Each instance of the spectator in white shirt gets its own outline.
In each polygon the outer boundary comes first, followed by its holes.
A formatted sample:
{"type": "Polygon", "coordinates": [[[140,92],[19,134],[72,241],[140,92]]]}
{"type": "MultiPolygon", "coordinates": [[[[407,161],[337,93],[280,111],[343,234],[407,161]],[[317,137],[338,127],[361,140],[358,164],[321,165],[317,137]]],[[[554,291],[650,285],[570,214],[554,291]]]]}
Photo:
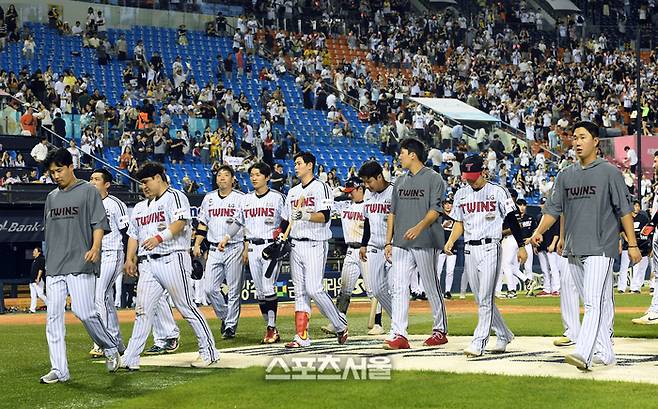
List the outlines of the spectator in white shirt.
{"type": "Polygon", "coordinates": [[[40,143],[36,144],[32,149],[30,154],[37,163],[42,166],[47,156],[48,152],[48,143],[46,137],[42,137],[40,143]]]}
{"type": "Polygon", "coordinates": [[[638,161],[638,157],[636,151],[629,146],[625,146],[624,150],[626,153],[626,157],[624,163],[625,161],[626,166],[629,166],[632,173],[635,173],[636,171],[638,161]]]}

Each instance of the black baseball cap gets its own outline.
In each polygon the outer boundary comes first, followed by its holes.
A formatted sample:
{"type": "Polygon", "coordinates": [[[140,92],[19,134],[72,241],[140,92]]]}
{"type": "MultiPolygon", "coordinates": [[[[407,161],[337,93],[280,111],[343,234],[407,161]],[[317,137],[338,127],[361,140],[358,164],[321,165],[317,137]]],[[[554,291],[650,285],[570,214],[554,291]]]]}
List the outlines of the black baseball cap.
{"type": "Polygon", "coordinates": [[[344,193],[350,193],[354,190],[360,186],[364,186],[361,180],[356,178],[351,178],[353,179],[350,179],[345,182],[345,186],[341,189],[344,193]]]}
{"type": "Polygon", "coordinates": [[[478,155],[473,155],[465,158],[461,163],[460,168],[463,178],[470,181],[476,181],[480,176],[484,166],[482,158],[478,155]]]}
{"type": "Polygon", "coordinates": [[[527,205],[527,201],[524,199],[518,199],[516,203],[517,203],[518,206],[523,206],[521,205],[525,206],[527,205]]]}

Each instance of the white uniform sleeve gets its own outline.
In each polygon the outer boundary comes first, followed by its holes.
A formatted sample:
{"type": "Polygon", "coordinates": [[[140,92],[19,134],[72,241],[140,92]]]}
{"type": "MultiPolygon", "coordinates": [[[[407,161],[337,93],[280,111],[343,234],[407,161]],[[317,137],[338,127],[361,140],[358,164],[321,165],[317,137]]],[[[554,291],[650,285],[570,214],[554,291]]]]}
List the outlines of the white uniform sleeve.
{"type": "Polygon", "coordinates": [[[462,195],[462,190],[459,190],[455,195],[453,203],[453,206],[451,211],[449,217],[456,221],[461,222],[463,222],[463,216],[464,216],[462,207],[460,205],[461,200],[462,202],[463,193],[462,195]]]}
{"type": "Polygon", "coordinates": [[[129,218],[127,209],[126,205],[122,202],[118,204],[119,212],[119,216],[117,220],[117,223],[119,230],[123,230],[129,226],[129,218]]]}
{"type": "Polygon", "coordinates": [[[239,196],[236,202],[236,211],[234,217],[234,222],[243,227],[245,226],[244,210],[247,204],[248,195],[243,195],[235,194],[239,196]]]}
{"type": "Polygon", "coordinates": [[[172,216],[171,218],[172,222],[180,220],[188,220],[188,221],[192,219],[191,215],[191,211],[189,201],[185,195],[176,192],[172,192],[173,198],[172,206],[171,208],[172,212],[172,216]]]}
{"type": "Polygon", "coordinates": [[[283,220],[290,220],[291,209],[290,207],[291,197],[291,193],[290,190],[284,200],[281,211],[281,216],[283,220]]]}
{"type": "Polygon", "coordinates": [[[202,223],[207,226],[208,222],[208,196],[206,195],[203,200],[198,212],[198,216],[197,218],[200,223],[202,223]]]}
{"type": "Polygon", "coordinates": [[[317,197],[318,203],[316,203],[316,213],[324,210],[330,210],[334,207],[334,203],[333,194],[327,185],[321,182],[317,184],[318,188],[317,197]]]}
{"type": "MultiPolygon", "coordinates": [[[[136,217],[132,217],[129,220],[127,233],[129,237],[139,241],[139,232],[137,224],[137,220],[136,217]]],[[[133,209],[133,216],[134,216],[137,211],[137,207],[133,209]]]]}
{"type": "Polygon", "coordinates": [[[496,190],[500,192],[498,195],[498,207],[500,210],[500,215],[503,220],[510,213],[514,212],[516,209],[516,204],[513,198],[507,190],[508,189],[504,188],[496,190]]]}

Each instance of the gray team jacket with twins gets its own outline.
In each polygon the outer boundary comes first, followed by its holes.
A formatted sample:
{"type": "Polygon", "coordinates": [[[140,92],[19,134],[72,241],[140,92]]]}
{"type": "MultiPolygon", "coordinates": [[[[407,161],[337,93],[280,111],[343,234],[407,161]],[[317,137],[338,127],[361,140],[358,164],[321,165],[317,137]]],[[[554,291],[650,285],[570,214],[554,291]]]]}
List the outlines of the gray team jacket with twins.
{"type": "Polygon", "coordinates": [[[444,180],[439,174],[424,166],[417,174],[413,175],[409,172],[397,178],[394,184],[391,202],[391,212],[395,215],[394,224],[393,245],[402,248],[426,248],[443,249],[445,239],[443,227],[440,222],[440,217],[426,229],[414,240],[404,240],[404,233],[422,220],[430,209],[440,213],[443,212],[442,202],[446,189],[444,180]]]}
{"type": "Polygon", "coordinates": [[[543,213],[558,218],[563,212],[565,219],[565,232],[564,256],[604,256],[612,258],[618,257],[619,249],[620,218],[632,212],[630,201],[630,194],[618,169],[604,159],[598,158],[590,164],[584,167],[576,163],[564,169],[559,173],[552,191],[543,209],[543,213]]]}
{"type": "Polygon", "coordinates": [[[66,190],[56,188],[48,194],[45,205],[44,214],[46,250],[46,275],[51,276],[73,274],[99,274],[99,263],[87,263],[84,259],[85,253],[90,250],[93,243],[93,230],[101,228],[106,232],[110,232],[110,228],[100,194],[94,186],[87,182],[79,180],[66,190]]]}

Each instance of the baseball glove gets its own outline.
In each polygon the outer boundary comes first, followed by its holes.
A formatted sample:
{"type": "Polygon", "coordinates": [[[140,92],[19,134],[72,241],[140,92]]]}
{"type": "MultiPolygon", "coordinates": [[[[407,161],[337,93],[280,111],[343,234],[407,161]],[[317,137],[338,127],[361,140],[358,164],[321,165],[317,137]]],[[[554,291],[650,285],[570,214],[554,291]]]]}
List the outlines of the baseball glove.
{"type": "Polygon", "coordinates": [[[199,257],[196,257],[192,259],[192,271],[191,278],[194,280],[199,280],[203,278],[204,268],[203,259],[199,257]]]}
{"type": "Polygon", "coordinates": [[[275,266],[277,262],[287,257],[290,253],[290,242],[286,240],[278,240],[264,248],[262,252],[262,256],[264,260],[271,260],[267,270],[265,274],[265,278],[270,278],[273,272],[275,266]]]}

